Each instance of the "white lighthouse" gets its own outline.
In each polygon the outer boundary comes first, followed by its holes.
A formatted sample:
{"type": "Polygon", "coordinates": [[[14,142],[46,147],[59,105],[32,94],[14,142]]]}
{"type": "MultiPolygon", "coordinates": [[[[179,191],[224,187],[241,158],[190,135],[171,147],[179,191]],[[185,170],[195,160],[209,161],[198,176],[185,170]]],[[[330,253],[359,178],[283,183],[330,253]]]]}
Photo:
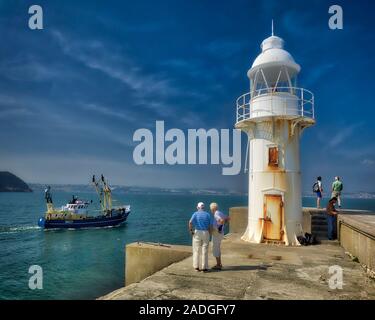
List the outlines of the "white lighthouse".
{"type": "Polygon", "coordinates": [[[253,243],[274,242],[289,245],[300,245],[296,237],[302,233],[302,210],[301,179],[299,149],[299,141],[303,130],[315,123],[314,116],[314,96],[310,91],[297,87],[297,76],[301,68],[284,48],[284,40],[274,35],[272,30],[272,35],[263,41],[261,45],[262,51],[253,63],[247,74],[250,80],[250,91],[237,99],[237,107],[236,128],[240,129],[247,133],[249,140],[249,186],[248,225],[242,239],[253,243]]]}

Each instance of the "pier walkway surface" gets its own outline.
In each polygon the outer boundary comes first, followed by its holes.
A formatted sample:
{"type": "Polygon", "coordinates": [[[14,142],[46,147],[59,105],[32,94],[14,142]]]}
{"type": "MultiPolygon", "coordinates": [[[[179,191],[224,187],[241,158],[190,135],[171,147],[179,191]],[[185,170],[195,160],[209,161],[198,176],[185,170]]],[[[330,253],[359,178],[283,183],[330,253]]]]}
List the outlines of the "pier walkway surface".
{"type": "MultiPolygon", "coordinates": [[[[239,234],[232,233],[225,236],[222,247],[224,267],[222,271],[196,272],[192,267],[192,257],[188,257],[161,270],[141,281],[119,289],[99,299],[207,299],[350,299],[375,299],[375,281],[367,276],[360,264],[352,260],[338,242],[326,241],[319,245],[295,247],[261,244],[250,244],[241,240],[239,234]],[[331,275],[329,271],[330,266],[340,266],[343,271],[343,289],[330,289],[329,283],[331,275]]],[[[209,265],[214,266],[214,259],[211,255],[211,248],[209,265]]]]}

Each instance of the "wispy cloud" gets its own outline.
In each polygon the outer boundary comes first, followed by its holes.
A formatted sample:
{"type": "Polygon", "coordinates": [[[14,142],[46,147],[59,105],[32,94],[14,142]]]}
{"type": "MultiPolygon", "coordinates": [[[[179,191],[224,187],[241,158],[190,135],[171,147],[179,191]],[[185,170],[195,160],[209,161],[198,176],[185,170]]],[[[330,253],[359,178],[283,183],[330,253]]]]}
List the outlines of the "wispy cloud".
{"type": "Polygon", "coordinates": [[[22,117],[26,116],[35,115],[31,111],[25,108],[16,108],[14,109],[0,109],[0,118],[5,119],[13,118],[16,117],[22,117]]]}
{"type": "Polygon", "coordinates": [[[224,59],[228,59],[236,54],[248,44],[243,41],[244,40],[239,41],[231,40],[214,40],[207,44],[203,49],[205,51],[213,55],[217,58],[219,57],[224,59]]]}
{"type": "Polygon", "coordinates": [[[12,119],[16,117],[20,117],[29,116],[35,115],[34,111],[30,110],[28,107],[29,104],[25,101],[21,102],[19,101],[19,97],[14,97],[2,94],[0,94],[0,118],[5,119],[12,119]]]}
{"type": "Polygon", "coordinates": [[[333,135],[328,144],[331,147],[336,147],[341,144],[349,137],[354,133],[354,131],[363,125],[363,122],[359,122],[361,123],[356,123],[348,126],[346,127],[342,127],[332,130],[337,130],[337,134],[333,135]]]}
{"type": "Polygon", "coordinates": [[[81,107],[85,110],[92,112],[95,112],[100,114],[118,119],[125,120],[129,122],[137,121],[136,120],[136,119],[130,112],[126,112],[122,111],[122,112],[117,111],[112,108],[101,105],[90,103],[88,104],[83,104],[81,107]]]}
{"type": "Polygon", "coordinates": [[[333,71],[336,67],[336,63],[324,63],[326,64],[321,64],[312,66],[309,71],[308,75],[305,77],[303,82],[305,86],[310,87],[314,85],[324,78],[328,73],[333,71]]]}
{"type": "Polygon", "coordinates": [[[295,38],[299,38],[309,36],[309,38],[314,39],[320,37],[320,33],[328,25],[324,24],[316,23],[317,17],[310,14],[309,10],[302,10],[303,6],[299,9],[294,9],[286,10],[281,19],[281,23],[287,33],[295,38]]]}
{"type": "Polygon", "coordinates": [[[65,54],[85,65],[86,67],[97,70],[114,79],[118,80],[133,90],[145,94],[156,94],[159,96],[174,95],[179,91],[170,84],[170,80],[159,75],[149,74],[142,72],[142,68],[128,58],[123,55],[121,56],[113,51],[109,50],[99,41],[81,41],[75,41],[74,39],[68,38],[59,31],[53,30],[51,33],[54,39],[57,40],[65,54]]]}
{"type": "Polygon", "coordinates": [[[83,79],[80,73],[71,68],[67,68],[59,59],[53,60],[49,60],[44,56],[39,54],[37,55],[31,52],[26,51],[18,54],[7,59],[0,60],[0,74],[7,79],[17,82],[28,82],[28,84],[34,84],[40,82],[56,81],[55,80],[66,82],[74,80],[82,81],[83,79]]]}
{"type": "MultiPolygon", "coordinates": [[[[26,116],[32,117],[30,121],[22,122],[22,128],[33,132],[32,130],[38,131],[42,128],[51,129],[54,133],[63,136],[67,135],[70,137],[75,135],[91,137],[97,137],[116,144],[127,147],[131,146],[132,142],[127,131],[122,130],[118,130],[114,127],[109,127],[104,123],[95,119],[91,120],[87,118],[81,118],[77,124],[77,119],[73,118],[71,114],[65,112],[65,105],[57,103],[52,103],[47,99],[43,99],[31,98],[27,96],[9,97],[1,93],[0,98],[0,107],[3,101],[9,103],[12,108],[4,108],[0,109],[0,118],[5,119],[10,123],[14,123],[15,117],[26,116]]],[[[91,105],[86,105],[87,108],[95,109],[96,112],[111,114],[113,116],[120,117],[126,120],[126,114],[113,112],[103,107],[91,105]]]]}
{"type": "MultiPolygon", "coordinates": [[[[130,105],[126,109],[150,110],[147,116],[154,114],[160,119],[169,120],[175,120],[181,118],[175,111],[180,109],[182,104],[185,104],[184,110],[189,111],[189,107],[188,103],[192,103],[206,99],[206,95],[196,90],[190,90],[181,88],[174,84],[174,79],[166,77],[164,73],[160,72],[150,73],[144,71],[143,67],[139,65],[125,53],[123,52],[123,48],[118,48],[112,44],[106,45],[100,41],[96,40],[77,40],[64,34],[57,30],[53,30],[51,34],[53,38],[59,45],[64,54],[88,68],[92,70],[98,71],[110,78],[116,80],[121,84],[130,89],[129,96],[130,105]],[[174,105],[171,101],[171,99],[179,100],[178,105],[174,105]]],[[[124,115],[117,111],[111,110],[112,106],[104,107],[95,102],[84,106],[96,112],[108,115],[117,116],[121,118],[128,118],[128,114],[124,115]]]]}
{"type": "Polygon", "coordinates": [[[361,162],[361,164],[368,166],[371,166],[375,164],[375,160],[369,159],[363,159],[361,162]]]}

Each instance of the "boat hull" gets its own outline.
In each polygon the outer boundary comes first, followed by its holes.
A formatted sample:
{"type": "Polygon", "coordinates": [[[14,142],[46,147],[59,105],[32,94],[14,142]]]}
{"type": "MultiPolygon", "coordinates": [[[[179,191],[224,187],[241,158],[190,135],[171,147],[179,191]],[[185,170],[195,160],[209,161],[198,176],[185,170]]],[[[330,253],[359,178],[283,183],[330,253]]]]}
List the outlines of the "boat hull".
{"type": "Polygon", "coordinates": [[[109,227],[113,226],[117,226],[126,221],[130,211],[114,216],[101,216],[90,218],[77,220],[59,219],[49,219],[41,218],[37,221],[39,226],[45,229],[69,229],[90,228],[109,227]]]}

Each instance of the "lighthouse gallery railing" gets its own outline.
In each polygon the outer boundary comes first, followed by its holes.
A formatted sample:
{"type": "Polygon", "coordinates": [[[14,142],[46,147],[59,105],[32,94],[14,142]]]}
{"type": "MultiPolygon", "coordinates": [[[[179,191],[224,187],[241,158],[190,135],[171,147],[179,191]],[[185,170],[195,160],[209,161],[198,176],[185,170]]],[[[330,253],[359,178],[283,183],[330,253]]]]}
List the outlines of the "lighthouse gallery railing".
{"type": "Polygon", "coordinates": [[[285,116],[293,114],[297,116],[315,119],[314,108],[314,97],[313,93],[306,89],[294,87],[278,87],[276,88],[264,88],[247,93],[239,97],[236,102],[237,116],[236,115],[237,122],[257,117],[256,112],[262,111],[266,111],[270,113],[270,115],[281,116],[285,115],[285,116]],[[262,101],[267,103],[267,110],[258,110],[254,113],[251,109],[253,101],[254,103],[258,98],[262,97],[262,101]],[[284,104],[281,113],[280,110],[280,100],[283,100],[284,104]],[[292,100],[297,103],[288,103],[292,100]],[[273,105],[277,103],[277,108],[273,105]]]}

